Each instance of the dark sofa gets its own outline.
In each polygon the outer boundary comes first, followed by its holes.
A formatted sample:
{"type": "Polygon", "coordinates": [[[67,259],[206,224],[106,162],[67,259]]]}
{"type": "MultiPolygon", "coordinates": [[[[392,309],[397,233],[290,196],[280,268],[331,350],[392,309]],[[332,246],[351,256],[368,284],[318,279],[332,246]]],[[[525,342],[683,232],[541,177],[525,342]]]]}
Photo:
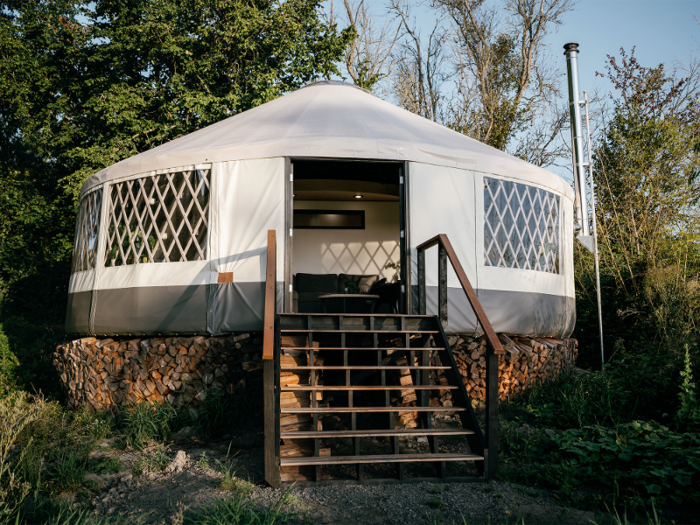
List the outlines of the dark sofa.
{"type": "Polygon", "coordinates": [[[380,279],[378,275],[325,274],[312,274],[298,273],[294,277],[293,295],[294,311],[301,313],[316,313],[323,312],[323,305],[319,297],[326,294],[346,293],[350,281],[357,283],[356,287],[360,293],[367,293],[378,294],[380,288],[385,285],[387,279],[380,279]]]}

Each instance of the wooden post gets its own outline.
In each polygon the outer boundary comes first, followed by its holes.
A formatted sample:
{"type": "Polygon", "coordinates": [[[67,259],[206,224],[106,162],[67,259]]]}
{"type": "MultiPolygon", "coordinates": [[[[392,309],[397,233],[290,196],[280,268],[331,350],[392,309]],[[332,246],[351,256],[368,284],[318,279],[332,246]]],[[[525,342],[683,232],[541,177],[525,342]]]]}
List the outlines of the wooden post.
{"type": "Polygon", "coordinates": [[[264,313],[264,325],[263,352],[262,356],[263,360],[272,360],[274,352],[274,330],[276,299],[276,231],[268,229],[266,279],[264,313]]]}
{"type": "Polygon", "coordinates": [[[498,466],[498,405],[499,401],[498,392],[499,388],[498,381],[498,356],[489,345],[486,356],[486,426],[485,430],[486,438],[485,463],[485,479],[490,480],[494,478],[496,474],[498,466]]]}
{"type": "Polygon", "coordinates": [[[426,315],[426,279],[425,256],[425,251],[419,251],[417,256],[418,258],[418,281],[419,303],[419,315],[426,315]]]}
{"type": "Polygon", "coordinates": [[[275,365],[274,360],[266,360],[264,363],[264,378],[263,382],[264,392],[264,454],[265,480],[274,488],[280,487],[280,477],[279,458],[275,456],[276,445],[275,440],[275,420],[277,408],[275,401],[275,383],[274,379],[275,371],[275,365]]]}
{"type": "MultiPolygon", "coordinates": [[[[486,479],[492,479],[496,474],[498,459],[498,356],[505,354],[504,350],[458,258],[446,234],[440,234],[416,247],[419,255],[419,277],[420,275],[420,257],[426,250],[435,245],[439,245],[439,298],[440,320],[443,321],[443,306],[444,308],[444,324],[447,320],[447,283],[446,260],[449,259],[460,283],[475,314],[486,335],[487,344],[486,365],[486,446],[484,450],[484,474],[486,479]]],[[[423,264],[423,275],[425,270],[423,264]]]]}
{"type": "Polygon", "coordinates": [[[275,345],[277,337],[275,327],[276,287],[276,230],[268,230],[268,237],[264,315],[263,352],[264,374],[263,379],[264,413],[264,445],[265,479],[272,487],[276,488],[280,487],[279,446],[279,422],[278,399],[279,387],[278,383],[279,373],[279,359],[275,359],[275,345]]]}
{"type": "Polygon", "coordinates": [[[446,327],[448,322],[448,300],[447,295],[448,291],[447,280],[447,253],[442,243],[438,244],[438,269],[439,287],[438,294],[439,314],[439,318],[443,326],[446,327]]]}

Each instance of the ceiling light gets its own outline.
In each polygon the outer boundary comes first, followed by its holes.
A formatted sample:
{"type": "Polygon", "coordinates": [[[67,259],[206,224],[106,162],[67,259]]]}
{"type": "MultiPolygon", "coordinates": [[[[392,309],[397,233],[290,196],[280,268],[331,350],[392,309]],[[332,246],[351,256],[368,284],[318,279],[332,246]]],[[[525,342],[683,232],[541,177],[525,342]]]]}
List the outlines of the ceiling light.
{"type": "Polygon", "coordinates": [[[363,198],[363,196],[361,195],[355,195],[354,198],[359,199],[363,198]]]}

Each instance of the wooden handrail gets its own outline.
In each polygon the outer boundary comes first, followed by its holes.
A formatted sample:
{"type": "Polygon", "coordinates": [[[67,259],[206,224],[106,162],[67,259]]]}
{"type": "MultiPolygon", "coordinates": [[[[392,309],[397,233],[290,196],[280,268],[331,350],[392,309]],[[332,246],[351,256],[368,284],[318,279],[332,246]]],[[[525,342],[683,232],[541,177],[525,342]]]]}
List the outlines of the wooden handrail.
{"type": "Polygon", "coordinates": [[[438,266],[439,278],[438,297],[440,322],[444,327],[447,323],[447,260],[449,259],[472,308],[486,335],[488,350],[486,356],[486,445],[484,449],[485,479],[493,479],[497,471],[498,465],[498,405],[499,395],[498,376],[499,356],[505,353],[503,348],[448,238],[446,234],[440,234],[421,244],[417,247],[418,261],[419,309],[421,314],[426,314],[425,250],[438,245],[438,266]]]}
{"type": "MultiPolygon", "coordinates": [[[[419,259],[419,300],[420,308],[424,310],[425,300],[425,274],[424,251],[438,244],[440,251],[439,258],[444,259],[443,252],[453,268],[473,310],[486,335],[488,344],[496,355],[503,355],[505,352],[468,278],[446,234],[440,234],[421,244],[417,248],[419,259]]],[[[444,318],[446,322],[447,296],[446,292],[447,284],[446,268],[444,262],[440,261],[439,267],[440,277],[439,299],[441,314],[444,308],[444,318]]]]}
{"type": "Polygon", "coordinates": [[[274,341],[275,335],[274,331],[276,300],[276,230],[268,230],[267,253],[266,281],[265,290],[264,317],[263,350],[262,360],[272,360],[274,357],[274,341]]]}

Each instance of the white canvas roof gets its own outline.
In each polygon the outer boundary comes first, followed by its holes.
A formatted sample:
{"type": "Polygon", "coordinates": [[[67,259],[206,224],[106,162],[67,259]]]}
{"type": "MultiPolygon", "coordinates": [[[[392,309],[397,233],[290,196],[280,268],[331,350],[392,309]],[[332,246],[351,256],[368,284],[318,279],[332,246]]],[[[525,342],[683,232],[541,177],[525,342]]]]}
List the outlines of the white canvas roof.
{"type": "Polygon", "coordinates": [[[565,195],[573,201],[574,192],[566,181],[559,176],[386,102],[357,87],[339,82],[318,82],[277,99],[120,162],[95,174],[83,184],[82,193],[104,182],[142,173],[198,164],[238,160],[283,157],[313,157],[408,161],[471,170],[513,178],[542,185],[565,195]]]}

